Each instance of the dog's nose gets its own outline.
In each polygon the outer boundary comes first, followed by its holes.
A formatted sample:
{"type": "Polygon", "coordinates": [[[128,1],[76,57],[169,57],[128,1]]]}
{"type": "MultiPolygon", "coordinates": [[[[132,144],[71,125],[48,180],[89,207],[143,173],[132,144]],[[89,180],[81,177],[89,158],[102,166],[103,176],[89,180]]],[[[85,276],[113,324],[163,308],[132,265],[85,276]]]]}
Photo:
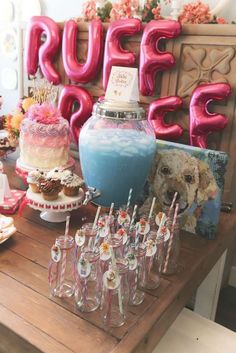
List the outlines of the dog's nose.
{"type": "Polygon", "coordinates": [[[167,196],[170,201],[172,201],[176,192],[177,192],[176,202],[177,201],[178,201],[180,197],[180,195],[178,191],[174,190],[167,190],[167,196]]]}

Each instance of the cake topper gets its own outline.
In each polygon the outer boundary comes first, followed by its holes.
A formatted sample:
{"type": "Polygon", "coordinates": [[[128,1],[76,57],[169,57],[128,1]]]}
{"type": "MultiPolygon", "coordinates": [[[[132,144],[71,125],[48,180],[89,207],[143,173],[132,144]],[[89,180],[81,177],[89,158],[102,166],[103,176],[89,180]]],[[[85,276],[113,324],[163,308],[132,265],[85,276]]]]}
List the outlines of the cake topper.
{"type": "Polygon", "coordinates": [[[33,79],[33,86],[30,90],[30,94],[35,101],[40,104],[45,103],[55,103],[57,99],[58,95],[58,88],[54,86],[53,87],[53,83],[49,83],[45,78],[39,79],[38,80],[35,76],[33,79]]]}

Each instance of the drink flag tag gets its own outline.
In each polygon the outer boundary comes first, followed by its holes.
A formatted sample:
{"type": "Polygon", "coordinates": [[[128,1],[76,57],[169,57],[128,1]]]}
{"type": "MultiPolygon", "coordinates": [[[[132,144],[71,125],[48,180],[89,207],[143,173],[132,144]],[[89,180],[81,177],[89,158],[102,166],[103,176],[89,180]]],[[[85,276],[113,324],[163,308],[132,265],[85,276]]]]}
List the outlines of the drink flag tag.
{"type": "Polygon", "coordinates": [[[139,102],[138,76],[138,68],[133,68],[113,66],[109,78],[109,80],[105,96],[105,99],[110,100],[122,102],[133,102],[131,101],[139,102]]]}

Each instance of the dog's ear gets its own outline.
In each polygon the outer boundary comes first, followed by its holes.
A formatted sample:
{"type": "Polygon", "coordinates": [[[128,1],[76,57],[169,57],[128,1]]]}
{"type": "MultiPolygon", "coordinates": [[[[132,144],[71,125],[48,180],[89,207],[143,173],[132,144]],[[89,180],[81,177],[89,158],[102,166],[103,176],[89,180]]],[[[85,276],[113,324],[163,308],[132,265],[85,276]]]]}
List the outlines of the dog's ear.
{"type": "Polygon", "coordinates": [[[161,159],[161,154],[160,152],[156,152],[156,153],[151,169],[150,173],[148,177],[148,181],[151,185],[152,184],[155,178],[157,168],[159,160],[161,159]]]}
{"type": "Polygon", "coordinates": [[[199,178],[199,182],[196,199],[198,205],[202,204],[206,201],[210,199],[214,199],[218,191],[218,187],[216,181],[212,172],[208,165],[203,161],[199,160],[198,161],[199,178]]]}

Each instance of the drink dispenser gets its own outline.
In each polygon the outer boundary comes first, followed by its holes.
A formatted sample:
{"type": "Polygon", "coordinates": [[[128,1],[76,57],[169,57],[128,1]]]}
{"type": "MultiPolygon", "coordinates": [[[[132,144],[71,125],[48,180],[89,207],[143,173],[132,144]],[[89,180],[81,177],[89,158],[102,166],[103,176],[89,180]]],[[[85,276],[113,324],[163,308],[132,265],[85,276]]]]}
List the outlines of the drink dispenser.
{"type": "Polygon", "coordinates": [[[122,206],[126,203],[130,188],[133,189],[131,202],[134,203],[142,191],[153,161],[156,149],[156,143],[154,131],[149,123],[145,118],[145,110],[135,102],[127,103],[104,100],[95,104],[92,116],[84,125],[80,134],[79,145],[80,159],[83,176],[87,185],[92,185],[101,191],[101,196],[95,200],[100,205],[108,207],[113,201],[116,207],[122,206]]]}

